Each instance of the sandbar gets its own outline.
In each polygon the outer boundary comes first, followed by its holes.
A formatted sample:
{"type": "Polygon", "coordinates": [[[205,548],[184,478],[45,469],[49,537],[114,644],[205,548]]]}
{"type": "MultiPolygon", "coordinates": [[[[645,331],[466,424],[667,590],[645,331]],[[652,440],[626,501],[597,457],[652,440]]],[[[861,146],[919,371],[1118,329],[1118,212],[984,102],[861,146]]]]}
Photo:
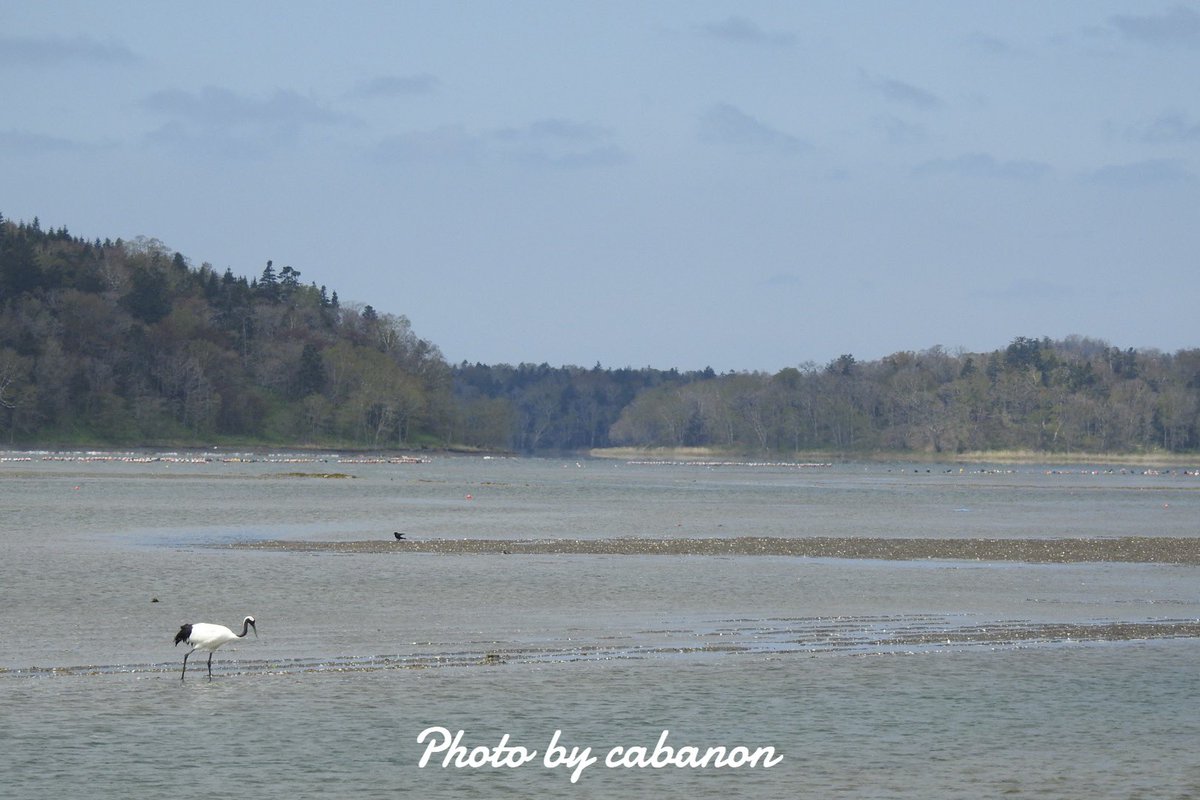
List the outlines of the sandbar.
{"type": "Polygon", "coordinates": [[[916,561],[921,560],[952,560],[1051,563],[1121,562],[1130,563],[1200,564],[1200,537],[1032,538],[977,538],[737,537],[678,538],[623,537],[602,539],[553,538],[523,539],[422,538],[414,534],[400,542],[388,533],[386,539],[347,541],[261,540],[220,545],[227,548],[266,551],[353,553],[400,555],[417,553],[479,555],[746,556],[791,556],[795,557],[916,561]]]}

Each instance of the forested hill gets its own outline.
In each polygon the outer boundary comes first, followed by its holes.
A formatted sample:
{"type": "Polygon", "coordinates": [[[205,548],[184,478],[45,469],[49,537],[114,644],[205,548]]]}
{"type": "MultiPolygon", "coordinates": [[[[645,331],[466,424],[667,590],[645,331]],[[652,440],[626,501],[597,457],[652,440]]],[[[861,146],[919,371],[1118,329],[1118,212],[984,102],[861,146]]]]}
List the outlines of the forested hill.
{"type": "Polygon", "coordinates": [[[254,279],[195,265],[154,239],[88,241],[58,230],[0,219],[0,437],[13,445],[195,445],[224,443],[376,448],[470,447],[528,452],[572,450],[610,446],[706,446],[748,453],[956,452],[1001,449],[1099,453],[1200,450],[1200,348],[1169,354],[1120,348],[1076,336],[1063,341],[1022,337],[991,353],[901,352],[870,363],[845,355],[826,365],[803,364],[774,374],[693,372],[653,369],[447,364],[436,346],[414,334],[406,317],[340,302],[336,292],[302,279],[299,270],[269,262],[254,279]]]}

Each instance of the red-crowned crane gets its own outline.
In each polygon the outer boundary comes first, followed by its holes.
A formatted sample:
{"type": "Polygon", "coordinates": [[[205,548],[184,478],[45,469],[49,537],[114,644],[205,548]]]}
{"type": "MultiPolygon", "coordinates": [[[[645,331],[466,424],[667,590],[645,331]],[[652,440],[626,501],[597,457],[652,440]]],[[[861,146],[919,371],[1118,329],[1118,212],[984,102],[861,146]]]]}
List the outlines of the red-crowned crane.
{"type": "Polygon", "coordinates": [[[189,623],[183,625],[173,639],[176,646],[182,642],[189,645],[193,648],[184,656],[181,682],[185,678],[187,659],[193,652],[200,650],[208,652],[208,678],[212,679],[211,665],[213,652],[223,644],[246,636],[250,628],[254,628],[256,638],[257,632],[254,617],[246,616],[243,621],[243,631],[238,635],[225,626],[207,623],[189,623]]]}

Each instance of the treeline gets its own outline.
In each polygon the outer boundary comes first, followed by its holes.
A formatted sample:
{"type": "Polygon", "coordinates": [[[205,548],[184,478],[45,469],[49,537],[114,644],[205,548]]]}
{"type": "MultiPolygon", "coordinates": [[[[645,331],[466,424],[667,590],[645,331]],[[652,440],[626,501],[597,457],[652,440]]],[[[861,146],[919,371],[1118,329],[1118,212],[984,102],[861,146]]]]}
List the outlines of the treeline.
{"type": "Polygon", "coordinates": [[[577,449],[615,445],[643,447],[705,447],[755,454],[828,452],[848,454],[881,451],[945,453],[1005,450],[1026,450],[1053,453],[1193,452],[1200,449],[1200,348],[1170,354],[1119,349],[1097,340],[1072,336],[1063,341],[1018,337],[1003,349],[984,354],[950,353],[938,346],[919,353],[901,352],[873,362],[861,362],[846,354],[823,366],[808,364],[775,373],[691,373],[563,368],[461,366],[456,369],[456,392],[475,403],[495,402],[512,419],[506,420],[516,449],[577,449]]]}
{"type": "Polygon", "coordinates": [[[453,426],[451,372],[437,348],[414,334],[406,318],[340,304],[336,292],[300,281],[300,272],[287,265],[277,270],[270,261],[255,280],[215,271],[207,262],[196,268],[155,239],[89,241],[72,236],[66,229],[42,230],[37,220],[20,224],[0,219],[0,429],[9,443],[203,443],[219,441],[341,443],[372,447],[405,447],[436,442],[453,426]]]}
{"type": "Polygon", "coordinates": [[[902,352],[868,363],[846,354],[826,365],[805,364],[773,374],[536,365],[448,365],[435,345],[416,336],[406,318],[340,302],[336,292],[300,280],[300,271],[270,263],[253,280],[190,262],[155,239],[88,241],[58,230],[0,219],[0,432],[10,444],[195,444],[228,442],[374,448],[465,447],[522,452],[572,451],[613,446],[664,447],[695,446],[758,454],[1028,450],[1049,453],[1200,452],[1200,348],[1170,354],[1116,348],[1101,341],[1074,336],[1062,341],[1021,337],[991,353],[902,352]]]}
{"type": "Polygon", "coordinates": [[[614,443],[709,445],[759,452],[856,451],[911,451],[945,453],[1017,449],[1053,453],[1086,452],[1195,451],[1200,445],[1200,348],[1171,354],[1118,349],[1096,340],[1072,336],[1064,341],[1018,337],[1007,348],[985,354],[951,354],[938,346],[920,353],[902,352],[865,364],[846,354],[827,365],[785,369],[775,375],[739,374],[669,390],[659,389],[639,395],[610,431],[614,443]]]}
{"type": "Polygon", "coordinates": [[[587,450],[614,445],[613,429],[626,409],[646,391],[678,389],[717,378],[712,370],[682,373],[678,371],[647,368],[604,369],[598,364],[591,369],[569,366],[554,368],[547,364],[489,365],[463,363],[454,369],[455,404],[462,427],[456,432],[459,440],[472,446],[506,449],[518,452],[587,450]]]}

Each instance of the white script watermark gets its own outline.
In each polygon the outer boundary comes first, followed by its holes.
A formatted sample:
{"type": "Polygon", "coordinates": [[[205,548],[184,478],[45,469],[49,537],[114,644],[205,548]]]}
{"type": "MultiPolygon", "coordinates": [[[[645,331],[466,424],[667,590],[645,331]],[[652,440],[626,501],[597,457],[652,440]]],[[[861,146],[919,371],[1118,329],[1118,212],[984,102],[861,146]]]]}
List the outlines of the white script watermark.
{"type": "MultiPolygon", "coordinates": [[[[654,748],[640,745],[611,747],[603,757],[604,766],[610,768],[734,768],[772,768],[784,759],[772,746],[752,748],[741,745],[700,747],[686,745],[676,748],[668,744],[669,730],[663,730],[654,748]]],[[[510,743],[509,734],[505,733],[494,747],[482,746],[469,747],[462,743],[465,733],[461,730],[453,733],[445,727],[433,726],[422,731],[417,738],[418,744],[427,744],[418,766],[423,769],[441,755],[440,765],[444,768],[519,768],[538,759],[539,751],[510,743]]],[[[601,755],[593,755],[591,747],[567,746],[560,743],[561,731],[556,729],[541,759],[541,766],[551,769],[563,767],[571,771],[570,782],[576,783],[585,769],[601,761],[601,755]]]]}

